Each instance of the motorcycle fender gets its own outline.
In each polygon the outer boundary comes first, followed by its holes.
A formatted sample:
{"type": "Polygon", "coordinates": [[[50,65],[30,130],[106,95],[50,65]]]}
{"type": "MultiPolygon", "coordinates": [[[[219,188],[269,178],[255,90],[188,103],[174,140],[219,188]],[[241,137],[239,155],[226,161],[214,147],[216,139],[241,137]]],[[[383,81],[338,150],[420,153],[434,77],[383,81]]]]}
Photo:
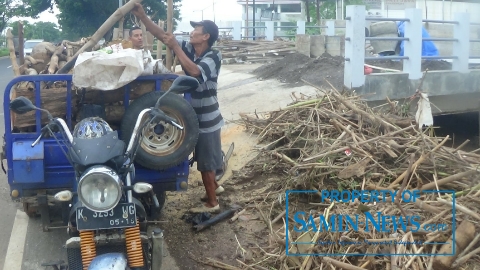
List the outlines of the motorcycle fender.
{"type": "Polygon", "coordinates": [[[98,256],[94,258],[88,268],[88,270],[123,270],[127,269],[128,263],[126,256],[122,253],[106,253],[108,254],[103,254],[98,256]]]}

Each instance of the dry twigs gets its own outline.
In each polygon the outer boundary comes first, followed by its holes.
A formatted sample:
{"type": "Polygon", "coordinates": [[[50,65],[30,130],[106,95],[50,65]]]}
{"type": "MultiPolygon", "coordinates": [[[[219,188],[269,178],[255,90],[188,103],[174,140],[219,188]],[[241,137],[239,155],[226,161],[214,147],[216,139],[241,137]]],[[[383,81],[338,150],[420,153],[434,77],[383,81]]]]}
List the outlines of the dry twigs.
{"type": "MultiPolygon", "coordinates": [[[[480,173],[476,169],[480,164],[480,155],[446,147],[449,137],[443,138],[430,137],[423,131],[415,127],[414,120],[399,115],[402,110],[391,103],[387,106],[379,106],[383,111],[375,110],[367,106],[359,97],[334,90],[312,100],[298,100],[284,109],[265,113],[243,114],[237,123],[244,125],[249,133],[258,134],[258,140],[265,147],[259,147],[261,154],[244,169],[275,174],[283,172],[282,179],[288,178],[277,184],[280,190],[317,190],[316,194],[289,195],[289,209],[285,214],[285,200],[274,196],[258,196],[262,202],[256,205],[269,230],[271,245],[263,251],[263,257],[255,259],[255,266],[279,269],[361,269],[367,266],[371,269],[425,269],[436,263],[430,257],[421,255],[443,251],[449,246],[427,244],[432,241],[448,242],[454,221],[457,229],[460,221],[468,219],[479,220],[479,192],[474,192],[480,182],[480,173]],[[320,190],[363,190],[393,191],[432,190],[435,193],[422,193],[416,201],[408,202],[411,196],[397,196],[393,204],[391,195],[386,194],[386,201],[368,202],[353,201],[333,205],[331,201],[320,201],[320,190]],[[392,227],[392,220],[388,231],[379,231],[370,224],[370,229],[360,226],[354,230],[351,223],[340,221],[345,231],[335,232],[321,229],[323,219],[328,222],[339,216],[357,218],[361,225],[367,223],[366,212],[377,218],[379,213],[407,220],[407,224],[398,223],[392,227]],[[314,223],[304,215],[305,224],[317,226],[307,226],[307,231],[295,231],[302,225],[291,218],[298,210],[313,215],[314,223]],[[369,260],[369,257],[353,256],[348,254],[389,254],[393,252],[408,254],[403,256],[389,256],[382,260],[369,260]],[[456,199],[456,217],[452,219],[452,205],[448,199],[453,194],[440,191],[451,190],[462,196],[456,199]],[[346,254],[338,257],[322,257],[308,256],[304,258],[291,257],[286,254],[346,254]],[[424,226],[430,224],[445,224],[445,230],[428,231],[424,226]],[[276,214],[268,215],[262,209],[271,208],[279,201],[276,214]],[[417,227],[408,221],[411,216],[419,216],[417,227]],[[285,244],[287,240],[290,244],[287,252],[285,244]],[[310,244],[297,244],[291,242],[305,242],[310,244]],[[399,241],[411,242],[406,245],[399,241]]],[[[456,251],[463,256],[455,261],[455,265],[459,266],[477,258],[478,249],[469,246],[466,252],[456,251]]],[[[478,231],[478,224],[458,233],[457,237],[469,236],[478,231]]],[[[241,266],[252,269],[254,265],[243,262],[241,266]]],[[[453,260],[445,262],[450,268],[453,260]]]]}

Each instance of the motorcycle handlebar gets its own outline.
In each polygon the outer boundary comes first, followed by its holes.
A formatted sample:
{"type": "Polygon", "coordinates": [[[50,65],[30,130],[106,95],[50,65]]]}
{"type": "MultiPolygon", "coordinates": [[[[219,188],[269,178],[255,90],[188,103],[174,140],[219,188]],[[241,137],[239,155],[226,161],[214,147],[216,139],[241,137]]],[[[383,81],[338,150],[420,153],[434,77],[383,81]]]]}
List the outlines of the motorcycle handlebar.
{"type": "Polygon", "coordinates": [[[31,144],[31,147],[33,147],[37,145],[41,139],[47,132],[49,129],[49,127],[58,123],[62,128],[66,134],[69,141],[71,144],[73,141],[73,136],[68,128],[67,124],[66,123],[63,119],[59,118],[53,118],[52,121],[41,129],[41,133],[37,139],[31,144]]]}
{"type": "Polygon", "coordinates": [[[129,153],[132,149],[137,136],[138,136],[140,124],[141,124],[141,120],[142,120],[145,114],[151,111],[151,109],[146,109],[142,110],[137,118],[130,140],[126,151],[129,153]]]}
{"type": "MultiPolygon", "coordinates": [[[[153,110],[149,108],[141,111],[138,117],[127,148],[127,152],[131,151],[134,145],[134,143],[139,133],[139,128],[142,122],[143,116],[153,110]]],[[[54,118],[53,121],[58,123],[64,131],[70,143],[73,143],[73,136],[64,120],[60,118],[54,118]]],[[[175,126],[180,129],[183,129],[183,127],[177,124],[174,119],[166,115],[162,112],[154,114],[160,116],[160,120],[164,120],[175,126]]],[[[43,135],[44,128],[45,128],[49,125],[42,128],[42,133],[32,145],[32,147],[37,144],[43,135]]]]}
{"type": "Polygon", "coordinates": [[[55,120],[59,122],[59,123],[62,127],[62,128],[66,134],[68,139],[70,143],[73,143],[73,136],[68,127],[66,123],[63,119],[59,118],[55,118],[55,120]]]}

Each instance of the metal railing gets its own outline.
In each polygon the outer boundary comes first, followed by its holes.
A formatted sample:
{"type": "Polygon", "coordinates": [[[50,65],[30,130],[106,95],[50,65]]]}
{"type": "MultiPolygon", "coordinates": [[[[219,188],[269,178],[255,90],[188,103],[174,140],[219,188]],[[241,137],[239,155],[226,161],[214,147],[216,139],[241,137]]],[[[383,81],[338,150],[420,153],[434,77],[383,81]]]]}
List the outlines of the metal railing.
{"type": "Polygon", "coordinates": [[[422,20],[422,13],[421,9],[405,9],[406,18],[388,18],[366,17],[365,6],[347,6],[345,48],[345,58],[344,85],[348,87],[360,87],[365,84],[364,65],[366,60],[403,60],[403,72],[409,74],[409,79],[415,80],[422,78],[421,64],[422,60],[433,60],[452,59],[452,71],[465,73],[469,72],[469,59],[480,59],[480,56],[470,56],[470,42],[480,42],[478,39],[470,39],[470,26],[479,24],[471,24],[469,15],[467,12],[454,14],[455,21],[431,20],[422,20]],[[401,21],[405,22],[405,30],[404,37],[365,37],[365,31],[366,21],[401,21]],[[357,44],[365,44],[365,40],[376,41],[404,41],[404,56],[397,56],[365,57],[365,47],[357,44]],[[434,23],[453,24],[453,38],[422,38],[422,30],[424,22],[434,23]],[[447,42],[453,42],[453,55],[429,56],[422,56],[422,43],[426,41],[447,42]]]}

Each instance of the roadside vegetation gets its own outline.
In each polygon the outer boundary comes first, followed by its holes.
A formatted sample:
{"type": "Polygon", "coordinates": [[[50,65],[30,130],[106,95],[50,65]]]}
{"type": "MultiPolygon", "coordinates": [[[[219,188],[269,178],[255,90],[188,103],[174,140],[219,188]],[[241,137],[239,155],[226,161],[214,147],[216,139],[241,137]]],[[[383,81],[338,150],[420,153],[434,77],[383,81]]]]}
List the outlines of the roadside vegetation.
{"type": "Polygon", "coordinates": [[[9,55],[9,51],[8,48],[0,48],[0,57],[7,56],[9,55]]]}

